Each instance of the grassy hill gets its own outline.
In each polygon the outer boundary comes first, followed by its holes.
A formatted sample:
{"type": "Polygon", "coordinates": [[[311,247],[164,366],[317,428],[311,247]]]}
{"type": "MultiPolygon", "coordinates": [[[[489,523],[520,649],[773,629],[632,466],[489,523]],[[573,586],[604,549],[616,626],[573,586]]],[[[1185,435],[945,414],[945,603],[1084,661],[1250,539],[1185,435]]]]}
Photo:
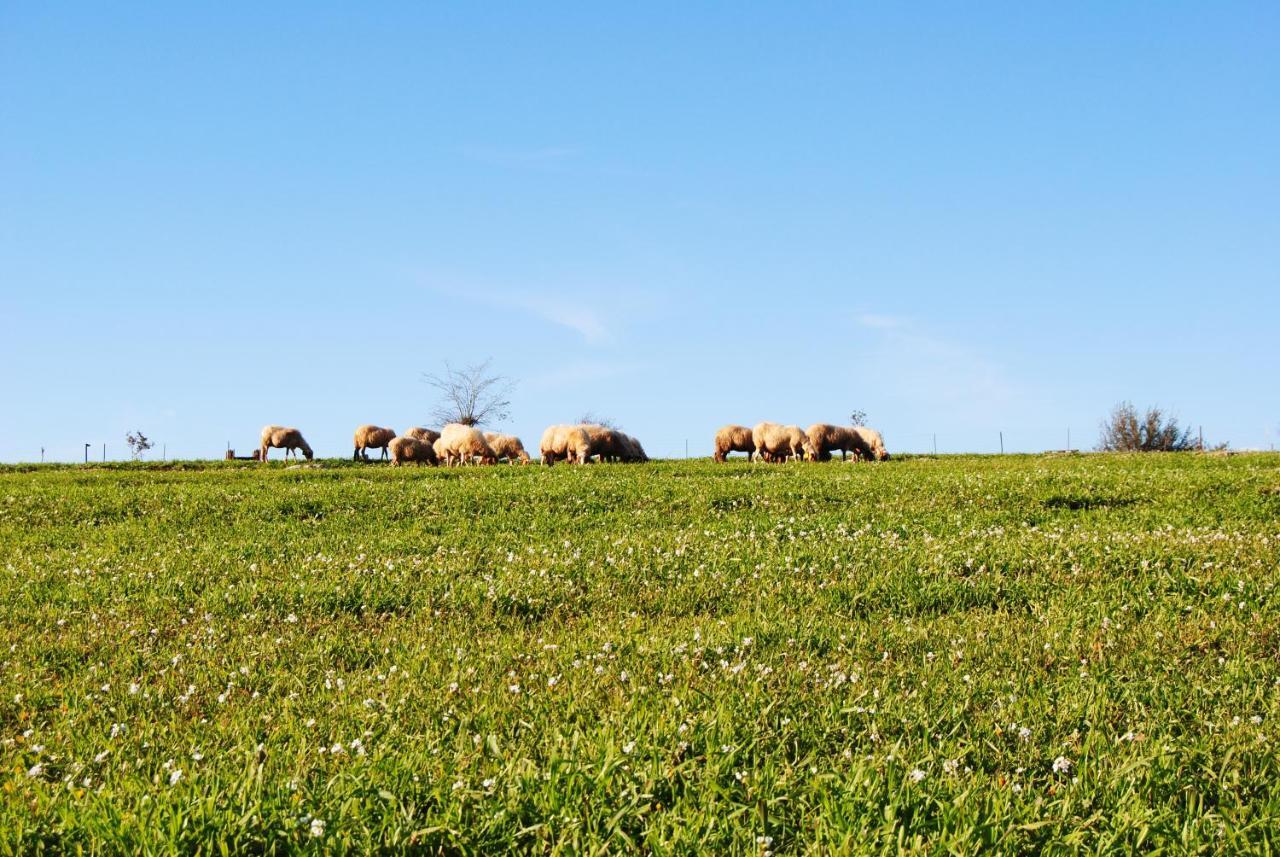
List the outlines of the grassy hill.
{"type": "Polygon", "coordinates": [[[1280,820],[1280,596],[1280,455],[938,457],[858,465],[717,465],[707,461],[550,468],[401,469],[327,461],[315,469],[228,463],[108,467],[9,467],[0,476],[0,850],[26,853],[87,847],[110,851],[494,850],[773,853],[898,850],[1031,852],[1052,844],[1114,852],[1148,848],[1221,853],[1275,849],[1280,820]]]}

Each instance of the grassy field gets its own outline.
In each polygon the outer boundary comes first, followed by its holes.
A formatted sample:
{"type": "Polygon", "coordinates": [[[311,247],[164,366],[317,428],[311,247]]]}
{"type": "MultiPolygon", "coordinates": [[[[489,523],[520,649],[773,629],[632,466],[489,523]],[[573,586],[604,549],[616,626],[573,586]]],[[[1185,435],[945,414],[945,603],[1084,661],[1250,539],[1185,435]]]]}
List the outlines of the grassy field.
{"type": "Polygon", "coordinates": [[[1183,456],[942,457],[857,465],[718,465],[701,461],[568,468],[404,469],[327,462],[315,470],[240,464],[0,469],[0,852],[260,852],[373,850],[733,853],[1063,851],[1275,852],[1280,831],[1280,455],[1183,456]]]}

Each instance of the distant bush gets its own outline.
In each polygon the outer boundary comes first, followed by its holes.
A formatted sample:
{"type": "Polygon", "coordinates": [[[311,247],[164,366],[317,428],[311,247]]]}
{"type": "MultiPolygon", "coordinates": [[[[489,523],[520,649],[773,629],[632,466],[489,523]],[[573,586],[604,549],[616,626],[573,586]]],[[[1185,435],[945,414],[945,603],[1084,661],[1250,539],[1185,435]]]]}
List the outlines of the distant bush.
{"type": "Polygon", "coordinates": [[[1097,448],[1101,451],[1126,451],[1139,452],[1162,451],[1183,451],[1196,449],[1197,445],[1190,428],[1180,426],[1176,417],[1166,414],[1157,406],[1150,407],[1141,416],[1131,402],[1125,401],[1115,406],[1110,415],[1101,425],[1100,439],[1097,448]]]}

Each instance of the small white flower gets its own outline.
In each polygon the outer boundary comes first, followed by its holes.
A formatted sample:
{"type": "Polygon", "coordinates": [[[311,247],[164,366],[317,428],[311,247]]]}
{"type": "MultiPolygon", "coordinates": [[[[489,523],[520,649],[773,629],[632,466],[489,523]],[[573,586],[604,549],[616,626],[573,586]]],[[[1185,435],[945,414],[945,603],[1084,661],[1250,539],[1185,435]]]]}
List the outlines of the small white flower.
{"type": "Polygon", "coordinates": [[[634,750],[636,746],[636,742],[632,740],[623,745],[621,749],[624,754],[630,755],[634,750]]]}
{"type": "Polygon", "coordinates": [[[27,772],[27,776],[31,778],[36,778],[42,776],[44,768],[42,763],[37,763],[30,768],[27,772]]]}
{"type": "Polygon", "coordinates": [[[182,776],[182,769],[175,769],[170,774],[168,781],[170,786],[176,785],[182,776]]]}
{"type": "Polygon", "coordinates": [[[314,838],[321,838],[325,833],[326,824],[325,821],[319,818],[313,818],[310,823],[310,835],[314,838]]]}
{"type": "Polygon", "coordinates": [[[289,623],[298,623],[298,618],[295,614],[291,612],[286,617],[285,621],[289,623]]]}
{"type": "Polygon", "coordinates": [[[1018,731],[1018,736],[1021,740],[1025,741],[1029,740],[1032,734],[1030,728],[1023,726],[1018,731]]]}
{"type": "Polygon", "coordinates": [[[910,772],[909,776],[912,781],[918,783],[925,779],[926,773],[922,769],[916,768],[910,772]]]}
{"type": "Polygon", "coordinates": [[[1258,715],[1254,715],[1250,717],[1250,722],[1254,725],[1260,725],[1263,720],[1262,716],[1258,715]]]}
{"type": "Polygon", "coordinates": [[[492,778],[487,778],[482,781],[482,786],[486,791],[492,789],[495,784],[495,780],[492,778]]]}
{"type": "Polygon", "coordinates": [[[198,750],[192,752],[191,756],[192,760],[197,762],[201,761],[204,757],[202,753],[198,750]]]}
{"type": "Polygon", "coordinates": [[[110,750],[105,750],[97,754],[94,758],[94,762],[100,764],[108,758],[110,754],[110,750]]]}
{"type": "Polygon", "coordinates": [[[136,695],[140,690],[140,686],[137,682],[133,682],[129,684],[128,693],[131,695],[136,695]]]}
{"type": "Polygon", "coordinates": [[[1056,773],[1064,773],[1069,771],[1073,764],[1070,760],[1063,756],[1059,756],[1053,761],[1052,770],[1056,773]]]}

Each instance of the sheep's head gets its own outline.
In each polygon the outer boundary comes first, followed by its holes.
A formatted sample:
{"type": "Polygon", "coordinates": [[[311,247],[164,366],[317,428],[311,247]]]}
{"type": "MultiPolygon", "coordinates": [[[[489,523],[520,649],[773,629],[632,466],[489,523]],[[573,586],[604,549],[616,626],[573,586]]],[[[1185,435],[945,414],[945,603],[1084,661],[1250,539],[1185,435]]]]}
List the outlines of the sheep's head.
{"type": "Polygon", "coordinates": [[[304,456],[307,461],[312,461],[314,456],[312,449],[305,449],[303,452],[304,456]]]}

